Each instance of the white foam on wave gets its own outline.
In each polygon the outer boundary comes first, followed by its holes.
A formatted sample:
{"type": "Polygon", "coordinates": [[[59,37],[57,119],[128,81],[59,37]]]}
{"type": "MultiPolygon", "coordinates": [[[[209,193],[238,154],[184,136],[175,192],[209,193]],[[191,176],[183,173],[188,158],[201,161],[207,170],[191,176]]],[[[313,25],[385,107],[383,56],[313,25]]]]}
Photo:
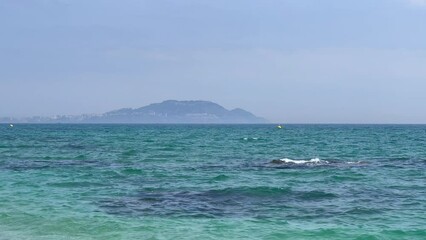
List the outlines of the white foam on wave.
{"type": "Polygon", "coordinates": [[[345,163],[350,164],[354,164],[355,165],[364,164],[367,162],[359,161],[349,161],[345,163]]]}
{"type": "Polygon", "coordinates": [[[308,160],[295,160],[287,158],[284,158],[279,160],[283,162],[284,163],[301,164],[327,164],[330,162],[323,160],[318,159],[320,158],[315,158],[308,160]]]}
{"type": "Polygon", "coordinates": [[[250,140],[256,140],[260,139],[257,137],[244,137],[243,140],[247,140],[245,141],[250,140]]]}

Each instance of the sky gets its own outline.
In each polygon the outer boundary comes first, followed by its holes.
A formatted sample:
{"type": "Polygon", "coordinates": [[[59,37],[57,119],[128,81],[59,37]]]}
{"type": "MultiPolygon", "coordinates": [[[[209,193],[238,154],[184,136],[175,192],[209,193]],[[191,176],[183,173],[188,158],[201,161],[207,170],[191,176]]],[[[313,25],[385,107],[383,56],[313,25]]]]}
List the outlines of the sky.
{"type": "Polygon", "coordinates": [[[229,109],[240,107],[273,122],[292,123],[426,123],[426,0],[163,0],[0,0],[0,117],[46,116],[104,112],[125,107],[135,108],[170,99],[179,100],[207,100],[215,102],[229,109]]]}

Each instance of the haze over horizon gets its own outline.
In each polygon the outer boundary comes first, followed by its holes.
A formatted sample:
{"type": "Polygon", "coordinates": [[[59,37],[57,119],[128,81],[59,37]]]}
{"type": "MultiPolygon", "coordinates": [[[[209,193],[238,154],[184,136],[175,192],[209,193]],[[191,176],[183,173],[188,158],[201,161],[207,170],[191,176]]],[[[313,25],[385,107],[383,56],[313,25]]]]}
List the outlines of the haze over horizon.
{"type": "Polygon", "coordinates": [[[114,1],[52,0],[30,1],[5,0],[0,2],[0,26],[2,30],[0,41],[0,117],[20,117],[101,113],[125,107],[136,108],[170,99],[181,100],[205,100],[217,103],[228,109],[241,108],[274,122],[305,123],[426,123],[426,27],[426,0],[365,0],[351,1],[323,0],[219,1],[197,0],[171,1],[140,1],[132,0],[114,1]]]}

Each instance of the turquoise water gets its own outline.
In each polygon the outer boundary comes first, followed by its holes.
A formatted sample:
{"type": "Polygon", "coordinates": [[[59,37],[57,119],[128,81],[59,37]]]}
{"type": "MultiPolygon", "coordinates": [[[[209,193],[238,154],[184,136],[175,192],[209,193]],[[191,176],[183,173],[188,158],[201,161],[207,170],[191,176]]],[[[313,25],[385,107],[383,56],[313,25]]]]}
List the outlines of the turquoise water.
{"type": "Polygon", "coordinates": [[[8,125],[0,125],[0,239],[426,239],[426,125],[289,125],[280,130],[270,125],[28,125],[17,125],[11,129],[8,125]]]}

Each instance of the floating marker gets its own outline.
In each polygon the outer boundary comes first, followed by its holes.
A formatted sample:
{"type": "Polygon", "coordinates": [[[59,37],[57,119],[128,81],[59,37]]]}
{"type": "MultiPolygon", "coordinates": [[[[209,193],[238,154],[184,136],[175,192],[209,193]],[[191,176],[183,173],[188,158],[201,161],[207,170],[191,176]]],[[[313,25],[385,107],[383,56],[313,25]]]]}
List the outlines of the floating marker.
{"type": "Polygon", "coordinates": [[[283,127],[280,125],[278,125],[277,128],[281,129],[283,127]]]}
{"type": "Polygon", "coordinates": [[[9,125],[10,129],[11,128],[15,126],[12,124],[9,125]]]}

